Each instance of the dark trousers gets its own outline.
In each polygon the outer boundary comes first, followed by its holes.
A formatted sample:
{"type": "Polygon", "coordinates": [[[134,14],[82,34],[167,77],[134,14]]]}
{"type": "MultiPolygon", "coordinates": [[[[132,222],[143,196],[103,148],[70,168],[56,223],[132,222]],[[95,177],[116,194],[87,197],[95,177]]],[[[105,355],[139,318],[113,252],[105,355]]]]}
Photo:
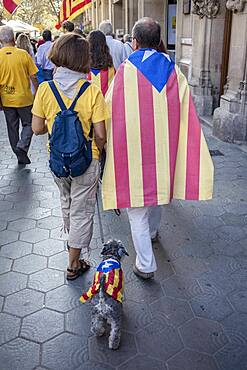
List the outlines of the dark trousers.
{"type": "Polygon", "coordinates": [[[7,107],[3,107],[4,112],[7,124],[8,135],[10,144],[15,154],[16,152],[16,148],[22,149],[27,153],[31,142],[31,139],[33,134],[31,125],[32,121],[32,114],[31,112],[32,106],[28,106],[26,107],[17,108],[7,107]],[[21,120],[22,128],[20,135],[19,133],[19,128],[20,122],[21,120]]]}

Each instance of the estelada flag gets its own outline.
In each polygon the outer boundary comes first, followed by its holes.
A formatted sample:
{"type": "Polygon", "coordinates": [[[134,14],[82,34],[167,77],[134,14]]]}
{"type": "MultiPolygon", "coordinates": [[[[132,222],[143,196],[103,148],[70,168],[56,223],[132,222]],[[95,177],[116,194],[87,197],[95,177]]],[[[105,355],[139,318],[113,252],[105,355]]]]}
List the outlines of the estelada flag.
{"type": "Polygon", "coordinates": [[[84,303],[90,299],[100,291],[100,284],[102,274],[106,275],[104,276],[104,291],[110,296],[117,301],[122,302],[124,286],[124,281],[123,272],[120,264],[117,260],[109,259],[100,263],[94,276],[93,285],[89,288],[87,292],[83,293],[80,298],[80,302],[84,303]]]}
{"type": "Polygon", "coordinates": [[[111,114],[111,121],[107,122],[107,155],[103,179],[103,206],[105,210],[110,209],[149,206],[168,204],[172,198],[184,200],[207,200],[212,198],[214,168],[189,89],[187,80],[168,55],[149,49],[142,49],[133,53],[120,67],[107,93],[106,98],[111,114]]]}
{"type": "Polygon", "coordinates": [[[64,21],[69,20],[71,21],[79,15],[91,7],[91,0],[63,0],[61,5],[59,15],[58,13],[58,18],[59,20],[57,25],[56,26],[57,29],[60,29],[61,26],[64,21]]]}
{"type": "Polygon", "coordinates": [[[105,96],[112,81],[114,77],[115,71],[114,67],[110,67],[106,69],[99,69],[91,68],[90,72],[88,75],[88,80],[95,84],[101,89],[103,96],[105,96]]]}
{"type": "Polygon", "coordinates": [[[21,1],[22,0],[3,0],[3,6],[7,14],[8,15],[10,16],[15,12],[21,1]]]}

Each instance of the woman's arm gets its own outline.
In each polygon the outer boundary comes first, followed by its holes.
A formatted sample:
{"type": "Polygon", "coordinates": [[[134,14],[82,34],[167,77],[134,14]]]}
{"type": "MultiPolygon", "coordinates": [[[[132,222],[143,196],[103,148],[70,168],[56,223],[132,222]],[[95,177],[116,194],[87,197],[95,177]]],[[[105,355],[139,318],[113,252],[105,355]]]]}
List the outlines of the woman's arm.
{"type": "Polygon", "coordinates": [[[35,135],[40,135],[44,134],[48,132],[46,123],[45,122],[45,118],[43,118],[33,115],[32,122],[32,129],[35,135]]]}
{"type": "Polygon", "coordinates": [[[94,123],[94,136],[96,144],[99,150],[102,151],[106,142],[106,136],[105,121],[99,121],[101,122],[94,123]]]}

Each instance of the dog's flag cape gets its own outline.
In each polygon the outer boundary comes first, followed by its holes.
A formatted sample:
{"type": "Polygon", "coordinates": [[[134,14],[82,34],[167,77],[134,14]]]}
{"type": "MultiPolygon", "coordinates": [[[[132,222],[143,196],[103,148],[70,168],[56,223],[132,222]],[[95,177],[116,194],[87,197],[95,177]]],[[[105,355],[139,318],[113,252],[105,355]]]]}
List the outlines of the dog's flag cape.
{"type": "Polygon", "coordinates": [[[88,80],[95,84],[101,89],[103,96],[105,96],[110,85],[114,77],[115,72],[114,67],[110,67],[106,69],[99,69],[91,68],[91,70],[88,76],[88,80]]]}
{"type": "Polygon", "coordinates": [[[169,203],[172,198],[187,200],[206,200],[212,198],[213,184],[213,165],[194,105],[189,90],[187,80],[168,55],[149,49],[142,49],[133,53],[120,67],[108,91],[106,98],[111,114],[111,120],[107,124],[107,155],[103,179],[103,209],[111,209],[159,205],[169,203]]]}
{"type": "Polygon", "coordinates": [[[104,291],[110,296],[117,301],[122,302],[124,285],[123,271],[122,271],[120,263],[113,259],[109,259],[102,262],[98,267],[96,272],[94,276],[93,285],[89,288],[87,292],[82,294],[79,300],[83,303],[90,299],[99,292],[100,288],[100,281],[102,274],[105,274],[105,284],[104,291]]]}

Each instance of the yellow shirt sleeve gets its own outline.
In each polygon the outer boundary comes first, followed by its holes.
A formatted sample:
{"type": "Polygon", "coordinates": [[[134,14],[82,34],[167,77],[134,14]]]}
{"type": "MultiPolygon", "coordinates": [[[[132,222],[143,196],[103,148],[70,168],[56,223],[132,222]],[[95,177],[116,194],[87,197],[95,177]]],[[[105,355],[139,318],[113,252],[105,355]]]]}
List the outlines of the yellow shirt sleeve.
{"type": "Polygon", "coordinates": [[[92,121],[94,124],[102,121],[106,121],[109,117],[109,114],[107,106],[104,98],[101,91],[95,86],[94,85],[95,91],[95,96],[94,103],[92,109],[92,118],[91,116],[92,121]]]}
{"type": "Polygon", "coordinates": [[[33,76],[34,75],[38,72],[38,69],[33,60],[31,56],[28,53],[27,58],[27,64],[29,76],[33,76]]]}
{"type": "Polygon", "coordinates": [[[32,112],[34,115],[42,118],[46,118],[44,111],[43,105],[42,92],[42,83],[38,88],[34,101],[33,105],[32,112]]]}

